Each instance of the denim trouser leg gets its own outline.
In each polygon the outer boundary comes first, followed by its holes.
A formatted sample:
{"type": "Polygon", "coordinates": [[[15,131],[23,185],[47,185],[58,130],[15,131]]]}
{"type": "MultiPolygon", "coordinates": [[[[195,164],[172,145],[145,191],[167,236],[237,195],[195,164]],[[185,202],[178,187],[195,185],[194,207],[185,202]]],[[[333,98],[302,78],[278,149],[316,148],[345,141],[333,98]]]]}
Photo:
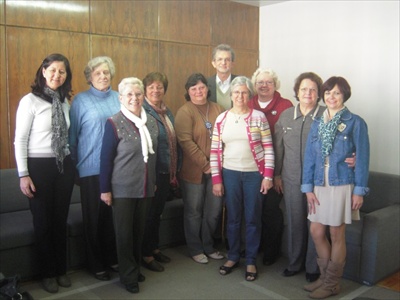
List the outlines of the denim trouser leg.
{"type": "Polygon", "coordinates": [[[246,227],[246,265],[254,265],[256,261],[261,234],[262,195],[260,192],[262,177],[258,172],[242,172],[223,169],[223,174],[225,190],[225,198],[227,209],[228,220],[227,231],[227,235],[230,248],[228,254],[228,259],[237,262],[240,258],[240,228],[242,213],[243,208],[244,210],[245,221],[246,227]]]}
{"type": "Polygon", "coordinates": [[[214,252],[213,243],[213,233],[215,232],[222,209],[222,199],[219,197],[215,197],[212,193],[212,187],[211,176],[205,175],[201,184],[194,184],[186,181],[182,181],[184,208],[184,229],[186,241],[190,255],[193,256],[206,252],[208,254],[214,252]]]}

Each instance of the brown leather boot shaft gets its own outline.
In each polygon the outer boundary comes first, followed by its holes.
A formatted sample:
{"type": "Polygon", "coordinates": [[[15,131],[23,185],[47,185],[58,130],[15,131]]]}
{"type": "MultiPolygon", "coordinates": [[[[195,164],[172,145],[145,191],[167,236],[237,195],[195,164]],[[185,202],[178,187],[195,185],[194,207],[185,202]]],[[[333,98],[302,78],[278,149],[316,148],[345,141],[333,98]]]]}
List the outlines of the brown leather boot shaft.
{"type": "Polygon", "coordinates": [[[310,298],[317,299],[323,299],[328,297],[332,295],[337,295],[340,291],[340,285],[339,283],[343,273],[344,263],[340,264],[329,261],[328,266],[326,270],[325,278],[322,285],[311,293],[309,294],[310,298]]]}

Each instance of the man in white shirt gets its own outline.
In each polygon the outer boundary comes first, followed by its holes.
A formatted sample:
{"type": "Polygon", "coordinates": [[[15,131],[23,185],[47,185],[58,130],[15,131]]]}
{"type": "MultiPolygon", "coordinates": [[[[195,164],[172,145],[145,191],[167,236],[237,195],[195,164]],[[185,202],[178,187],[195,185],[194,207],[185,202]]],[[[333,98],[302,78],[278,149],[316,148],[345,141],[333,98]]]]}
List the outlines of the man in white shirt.
{"type": "Polygon", "coordinates": [[[216,74],[212,76],[207,79],[208,83],[208,87],[211,93],[209,100],[218,103],[226,109],[231,108],[230,89],[230,83],[236,76],[231,73],[234,63],[235,55],[234,51],[229,45],[225,44],[221,44],[213,49],[212,58],[212,65],[216,70],[216,74]]]}

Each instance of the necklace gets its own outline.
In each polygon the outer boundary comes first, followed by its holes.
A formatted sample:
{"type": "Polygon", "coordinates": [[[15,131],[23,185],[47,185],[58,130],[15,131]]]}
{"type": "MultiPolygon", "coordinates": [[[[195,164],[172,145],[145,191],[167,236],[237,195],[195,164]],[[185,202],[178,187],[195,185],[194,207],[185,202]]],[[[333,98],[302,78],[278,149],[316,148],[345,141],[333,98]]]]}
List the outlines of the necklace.
{"type": "Polygon", "coordinates": [[[245,111],[244,113],[235,114],[237,113],[233,112],[233,110],[229,111],[232,113],[235,120],[234,119],[235,124],[238,124],[242,117],[243,116],[245,116],[248,112],[249,111],[245,111]]]}
{"type": "Polygon", "coordinates": [[[237,116],[234,112],[235,122],[237,124],[241,118],[241,115],[237,116]]]}
{"type": "Polygon", "coordinates": [[[209,133],[210,139],[212,139],[212,126],[211,121],[210,123],[208,119],[209,111],[209,103],[207,103],[207,108],[205,116],[204,114],[201,110],[197,105],[195,105],[199,112],[204,122],[205,126],[209,133]]]}

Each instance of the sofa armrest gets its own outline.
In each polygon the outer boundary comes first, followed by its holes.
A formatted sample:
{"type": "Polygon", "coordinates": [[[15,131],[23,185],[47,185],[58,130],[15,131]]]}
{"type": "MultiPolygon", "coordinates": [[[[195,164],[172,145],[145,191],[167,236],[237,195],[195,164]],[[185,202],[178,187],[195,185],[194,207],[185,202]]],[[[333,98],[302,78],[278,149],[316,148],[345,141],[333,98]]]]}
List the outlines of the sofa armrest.
{"type": "Polygon", "coordinates": [[[364,215],[361,250],[361,263],[360,278],[364,284],[372,285],[387,276],[396,271],[400,268],[400,260],[399,256],[400,250],[399,234],[400,222],[399,213],[400,215],[400,205],[395,204],[364,215]]]}

